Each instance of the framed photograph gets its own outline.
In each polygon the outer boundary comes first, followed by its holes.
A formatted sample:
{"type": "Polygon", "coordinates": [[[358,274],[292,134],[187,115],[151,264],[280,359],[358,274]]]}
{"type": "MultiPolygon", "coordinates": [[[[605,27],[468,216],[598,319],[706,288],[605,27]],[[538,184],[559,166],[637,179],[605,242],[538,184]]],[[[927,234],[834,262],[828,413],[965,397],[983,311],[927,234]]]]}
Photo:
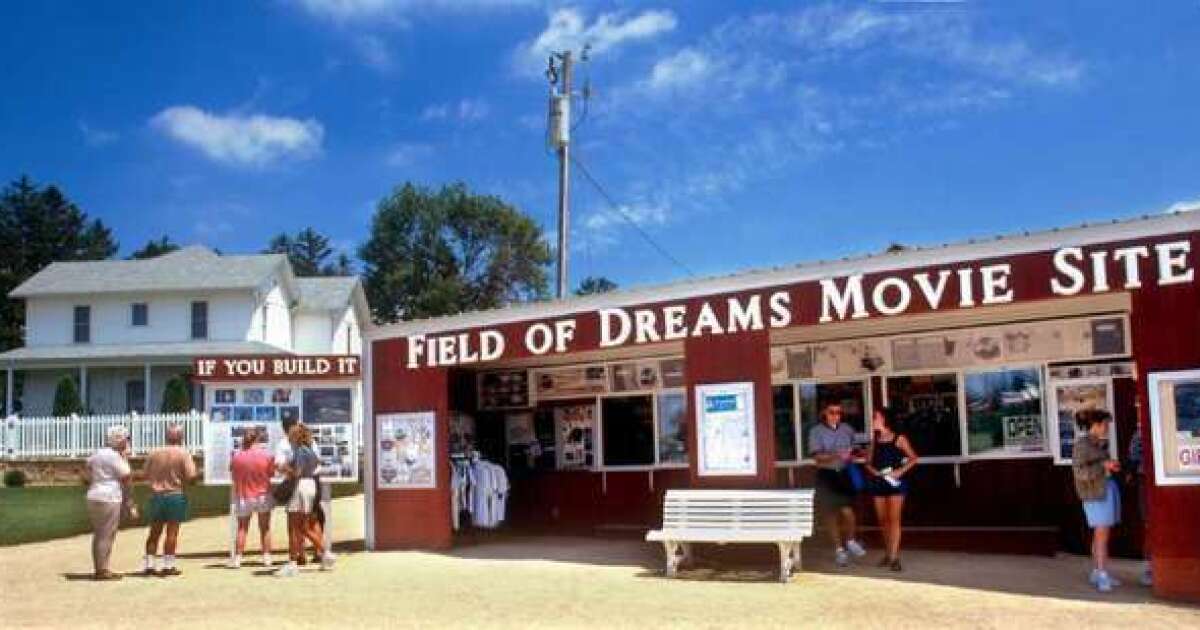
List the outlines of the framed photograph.
{"type": "Polygon", "coordinates": [[[236,406],[232,408],[233,410],[233,421],[238,422],[250,422],[254,421],[254,407],[248,406],[236,406]]]}
{"type": "Polygon", "coordinates": [[[350,388],[335,388],[323,389],[304,389],[302,393],[303,411],[303,420],[306,424],[349,423],[352,417],[352,394],[350,388]]]}
{"type": "Polygon", "coordinates": [[[265,391],[262,389],[246,389],[242,391],[242,403],[256,405],[265,403],[265,391]]]}
{"type": "Polygon", "coordinates": [[[272,406],[256,406],[254,409],[254,420],[260,422],[276,422],[278,419],[276,407],[272,406]]]}
{"type": "Polygon", "coordinates": [[[1200,485],[1200,369],[1194,370],[1150,373],[1148,381],[1149,390],[1152,444],[1154,451],[1155,483],[1160,486],[1189,485],[1200,485]]]}
{"type": "Polygon", "coordinates": [[[217,404],[234,404],[236,401],[236,390],[232,389],[216,389],[214,392],[214,402],[217,404]]]}
{"type": "Polygon", "coordinates": [[[286,404],[291,402],[292,398],[292,390],[289,388],[276,388],[272,390],[271,401],[274,404],[286,404]]]}

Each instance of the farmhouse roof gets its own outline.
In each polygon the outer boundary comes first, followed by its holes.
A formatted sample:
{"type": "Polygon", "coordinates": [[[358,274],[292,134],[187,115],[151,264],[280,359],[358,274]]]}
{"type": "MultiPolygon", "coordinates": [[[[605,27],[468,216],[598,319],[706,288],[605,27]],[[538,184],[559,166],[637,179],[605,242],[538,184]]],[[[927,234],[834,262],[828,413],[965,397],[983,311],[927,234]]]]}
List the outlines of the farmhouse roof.
{"type": "Polygon", "coordinates": [[[13,298],[59,295],[156,291],[184,291],[256,288],[288,262],[283,254],[220,255],[203,246],[189,246],[165,255],[143,260],[107,260],[52,263],[25,281],[8,295],[13,298]]]}

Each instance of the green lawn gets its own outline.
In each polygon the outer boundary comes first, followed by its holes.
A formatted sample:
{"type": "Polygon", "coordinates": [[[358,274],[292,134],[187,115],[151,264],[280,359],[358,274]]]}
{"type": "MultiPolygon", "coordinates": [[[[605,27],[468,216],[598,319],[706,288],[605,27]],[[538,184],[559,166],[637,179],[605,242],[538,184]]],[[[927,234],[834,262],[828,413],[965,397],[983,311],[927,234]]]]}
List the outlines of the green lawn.
{"type": "MultiPolygon", "coordinates": [[[[85,487],[81,486],[42,486],[19,488],[0,488],[0,546],[47,540],[76,535],[90,531],[85,502],[85,487]]],[[[207,486],[198,485],[187,488],[191,517],[227,514],[229,507],[229,488],[225,486],[207,486]]],[[[334,497],[347,496],[362,493],[361,484],[333,484],[334,497]]],[[[149,493],[146,486],[136,486],[135,497],[140,507],[144,505],[149,493]]]]}

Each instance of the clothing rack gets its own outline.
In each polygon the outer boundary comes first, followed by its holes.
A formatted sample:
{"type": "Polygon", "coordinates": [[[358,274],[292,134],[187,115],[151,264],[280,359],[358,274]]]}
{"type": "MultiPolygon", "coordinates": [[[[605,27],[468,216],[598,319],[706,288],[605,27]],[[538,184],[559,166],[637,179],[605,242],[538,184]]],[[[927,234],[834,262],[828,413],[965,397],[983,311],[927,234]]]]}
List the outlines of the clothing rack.
{"type": "Polygon", "coordinates": [[[495,529],[504,522],[506,515],[506,503],[510,487],[508,477],[504,468],[482,458],[476,450],[469,453],[451,453],[451,509],[453,530],[458,531],[464,527],[464,513],[471,526],[484,529],[495,529]]]}

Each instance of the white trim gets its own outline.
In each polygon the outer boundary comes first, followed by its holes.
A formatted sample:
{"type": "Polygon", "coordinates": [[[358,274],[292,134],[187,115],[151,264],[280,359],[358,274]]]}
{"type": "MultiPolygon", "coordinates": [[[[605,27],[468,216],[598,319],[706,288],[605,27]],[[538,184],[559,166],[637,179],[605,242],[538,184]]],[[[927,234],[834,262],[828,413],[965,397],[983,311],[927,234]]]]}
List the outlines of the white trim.
{"type": "Polygon", "coordinates": [[[1148,379],[1148,392],[1150,400],[1151,441],[1154,451],[1153,459],[1155,464],[1155,484],[1160,486],[1200,485],[1200,473],[1169,476],[1165,467],[1165,447],[1161,414],[1162,410],[1160,397],[1157,391],[1161,382],[1170,382],[1200,379],[1200,369],[1150,373],[1148,379]]]}
{"type": "Polygon", "coordinates": [[[820,261],[780,269],[749,271],[726,276],[618,291],[571,299],[532,303],[452,316],[375,326],[365,331],[365,339],[378,340],[417,334],[429,334],[491,326],[503,323],[546,319],[608,307],[627,307],[800,283],[853,274],[911,269],[1054,250],[1071,245],[1080,246],[1186,233],[1200,229],[1200,214],[1192,212],[1177,212],[1108,223],[1042,231],[1015,236],[1003,236],[981,242],[969,241],[833,261],[820,261]]]}
{"type": "MultiPolygon", "coordinates": [[[[374,471],[375,448],[376,444],[374,408],[372,395],[374,380],[373,376],[361,380],[363,408],[362,424],[363,436],[363,478],[365,498],[364,505],[365,514],[364,537],[366,549],[372,551],[376,549],[375,524],[375,509],[376,477],[374,471]]],[[[372,375],[372,343],[364,343],[362,349],[362,375],[372,375]]]]}

